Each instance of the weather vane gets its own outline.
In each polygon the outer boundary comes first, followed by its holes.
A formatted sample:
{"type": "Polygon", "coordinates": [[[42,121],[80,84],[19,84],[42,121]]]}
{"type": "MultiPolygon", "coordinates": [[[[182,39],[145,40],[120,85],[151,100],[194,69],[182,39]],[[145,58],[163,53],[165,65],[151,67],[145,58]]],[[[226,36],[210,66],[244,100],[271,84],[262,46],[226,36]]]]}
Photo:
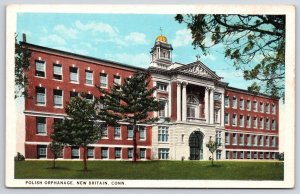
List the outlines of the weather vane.
{"type": "Polygon", "coordinates": [[[161,36],[162,34],[162,30],[163,30],[161,26],[160,28],[161,36]]]}
{"type": "Polygon", "coordinates": [[[200,55],[198,54],[196,56],[198,62],[200,58],[200,55]]]}

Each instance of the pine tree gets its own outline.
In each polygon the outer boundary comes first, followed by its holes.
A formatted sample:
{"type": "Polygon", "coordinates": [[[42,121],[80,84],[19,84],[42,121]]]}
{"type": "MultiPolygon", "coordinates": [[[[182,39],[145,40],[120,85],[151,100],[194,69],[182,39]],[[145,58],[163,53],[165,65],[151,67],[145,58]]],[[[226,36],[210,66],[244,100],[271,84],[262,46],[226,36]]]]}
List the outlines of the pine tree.
{"type": "Polygon", "coordinates": [[[158,120],[158,118],[151,117],[148,115],[154,111],[158,111],[164,108],[161,103],[154,98],[153,94],[157,87],[149,87],[150,77],[148,73],[142,72],[136,72],[133,77],[124,79],[124,83],[122,85],[116,84],[110,88],[110,91],[108,91],[99,87],[98,88],[103,95],[97,100],[101,105],[98,114],[99,119],[106,122],[106,124],[114,126],[118,125],[118,121],[127,122],[131,124],[133,128],[133,161],[136,162],[137,158],[137,143],[136,136],[138,132],[138,124],[147,123],[152,123],[158,120]]]}
{"type": "Polygon", "coordinates": [[[87,145],[95,143],[100,139],[100,126],[96,119],[96,110],[94,104],[85,98],[86,93],[81,93],[80,97],[75,97],[70,100],[65,109],[67,115],[62,122],[54,126],[54,131],[51,137],[53,140],[67,146],[76,146],[84,148],[83,164],[83,168],[85,172],[87,169],[87,164],[86,160],[87,156],[87,145]]]}

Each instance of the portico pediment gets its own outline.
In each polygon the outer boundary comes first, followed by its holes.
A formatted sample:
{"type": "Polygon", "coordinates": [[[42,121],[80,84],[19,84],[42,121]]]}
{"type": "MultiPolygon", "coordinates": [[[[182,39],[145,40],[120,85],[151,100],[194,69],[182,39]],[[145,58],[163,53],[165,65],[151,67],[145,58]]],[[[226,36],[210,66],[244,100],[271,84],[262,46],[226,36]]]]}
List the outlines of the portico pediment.
{"type": "Polygon", "coordinates": [[[175,72],[180,73],[189,74],[195,76],[203,77],[216,80],[218,80],[222,79],[211,70],[209,68],[199,61],[196,61],[196,62],[185,65],[174,69],[174,74],[175,72]]]}

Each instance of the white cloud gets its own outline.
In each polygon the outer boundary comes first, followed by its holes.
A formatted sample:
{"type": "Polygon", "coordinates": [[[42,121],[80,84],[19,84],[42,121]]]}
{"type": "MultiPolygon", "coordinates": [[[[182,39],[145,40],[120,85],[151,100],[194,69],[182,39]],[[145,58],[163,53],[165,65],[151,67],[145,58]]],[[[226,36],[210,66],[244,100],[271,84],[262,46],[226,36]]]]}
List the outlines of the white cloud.
{"type": "Polygon", "coordinates": [[[66,37],[69,37],[75,39],[77,35],[77,30],[72,28],[67,28],[63,25],[57,25],[52,29],[56,32],[66,37]]]}
{"type": "Polygon", "coordinates": [[[124,37],[125,41],[136,44],[147,44],[150,42],[146,40],[146,35],[144,33],[136,32],[132,32],[130,33],[126,36],[125,35],[125,39],[124,37]]]}
{"type": "Polygon", "coordinates": [[[148,67],[150,63],[150,59],[149,55],[148,55],[144,53],[134,54],[123,53],[120,53],[116,54],[106,54],[105,57],[107,57],[109,59],[113,59],[114,61],[118,61],[122,63],[129,64],[127,65],[132,65],[144,68],[146,68],[148,67]]]}
{"type": "Polygon", "coordinates": [[[40,43],[43,45],[53,45],[51,44],[58,45],[65,45],[66,43],[65,39],[64,39],[61,37],[55,34],[52,34],[47,36],[41,37],[40,38],[40,43]]]}
{"type": "Polygon", "coordinates": [[[90,22],[86,24],[84,24],[77,20],[75,23],[75,27],[80,30],[85,31],[92,31],[93,33],[100,32],[105,33],[111,37],[113,37],[117,35],[118,29],[108,24],[100,22],[98,23],[94,22],[90,22]]]}
{"type": "Polygon", "coordinates": [[[176,32],[176,36],[172,44],[173,47],[180,47],[190,45],[192,42],[192,38],[191,31],[188,29],[184,28],[184,29],[179,30],[176,32]]]}
{"type": "Polygon", "coordinates": [[[209,54],[205,55],[203,55],[200,57],[200,61],[202,59],[206,60],[215,61],[216,59],[217,58],[213,55],[209,54]]]}
{"type": "Polygon", "coordinates": [[[47,34],[48,32],[48,31],[47,27],[42,27],[42,29],[41,29],[43,33],[47,34]]]}

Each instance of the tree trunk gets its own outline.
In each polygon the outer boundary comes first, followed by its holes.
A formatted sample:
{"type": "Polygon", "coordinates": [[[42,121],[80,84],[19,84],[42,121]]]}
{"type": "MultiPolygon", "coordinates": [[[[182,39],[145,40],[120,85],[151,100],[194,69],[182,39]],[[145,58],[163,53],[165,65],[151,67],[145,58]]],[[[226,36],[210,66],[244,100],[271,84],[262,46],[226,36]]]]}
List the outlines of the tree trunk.
{"type": "Polygon", "coordinates": [[[53,164],[53,168],[56,168],[55,161],[56,157],[54,155],[53,164]]]}
{"type": "Polygon", "coordinates": [[[212,165],[213,166],[214,166],[213,159],[214,161],[213,154],[212,152],[212,159],[211,157],[212,165]]]}
{"type": "Polygon", "coordinates": [[[83,158],[84,156],[83,160],[84,166],[84,171],[87,171],[87,160],[86,162],[87,155],[86,150],[87,152],[87,147],[84,147],[84,154],[83,158]]]}
{"type": "Polygon", "coordinates": [[[134,121],[133,128],[134,132],[133,130],[133,162],[136,162],[137,160],[137,147],[136,134],[138,130],[137,129],[136,121],[134,121]]]}

